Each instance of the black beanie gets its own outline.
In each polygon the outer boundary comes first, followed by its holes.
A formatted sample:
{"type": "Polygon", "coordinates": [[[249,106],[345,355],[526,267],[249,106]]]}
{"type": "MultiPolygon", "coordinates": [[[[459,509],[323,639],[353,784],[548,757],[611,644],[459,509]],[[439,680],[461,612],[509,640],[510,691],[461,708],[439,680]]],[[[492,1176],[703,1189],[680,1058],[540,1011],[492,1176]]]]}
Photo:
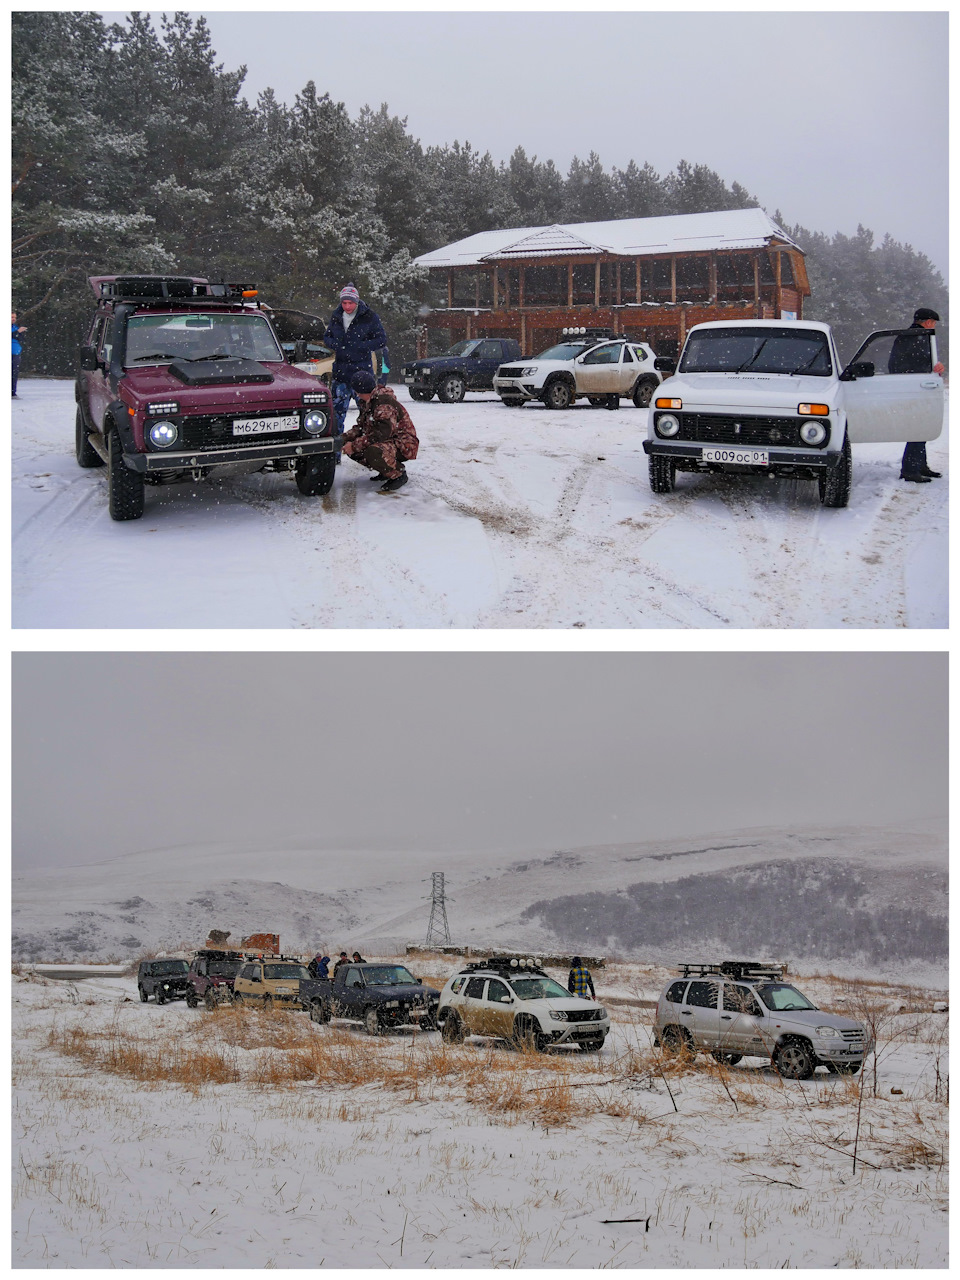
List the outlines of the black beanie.
{"type": "Polygon", "coordinates": [[[351,387],[353,391],[362,394],[372,392],[376,385],[376,379],[372,372],[364,370],[360,370],[353,375],[351,379],[351,387]]]}
{"type": "Polygon", "coordinates": [[[939,323],[940,318],[938,314],[933,310],[929,308],[919,308],[914,312],[913,323],[918,324],[923,321],[932,320],[939,323]]]}

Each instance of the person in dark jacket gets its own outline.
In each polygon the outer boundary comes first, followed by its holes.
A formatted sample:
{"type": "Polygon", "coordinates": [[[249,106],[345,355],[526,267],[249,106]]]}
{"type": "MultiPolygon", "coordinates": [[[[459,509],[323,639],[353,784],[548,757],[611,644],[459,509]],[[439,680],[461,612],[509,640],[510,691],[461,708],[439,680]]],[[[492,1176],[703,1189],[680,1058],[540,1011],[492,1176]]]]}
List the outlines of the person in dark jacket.
{"type": "Polygon", "coordinates": [[[338,432],[342,432],[351,394],[355,396],[351,384],[353,375],[361,371],[372,372],[374,367],[374,353],[387,348],[387,337],[379,317],[361,300],[355,285],[349,284],[340,291],[340,305],[333,313],[323,341],[336,354],[331,378],[338,432]]]}
{"type": "Polygon", "coordinates": [[[571,965],[568,977],[568,990],[571,995],[587,998],[589,992],[590,999],[596,999],[595,989],[591,975],[588,969],[583,963],[580,956],[572,956],[571,965]]]}
{"type": "Polygon", "coordinates": [[[342,950],[334,966],[334,975],[338,971],[341,966],[349,963],[349,959],[348,954],[342,950]]]}
{"type": "Polygon", "coordinates": [[[358,951],[354,951],[352,959],[354,963],[367,963],[362,956],[358,951]]]}
{"type": "Polygon", "coordinates": [[[17,324],[17,312],[12,312],[12,398],[19,398],[17,392],[18,376],[22,347],[18,336],[26,331],[26,327],[17,324]]]}
{"type": "Polygon", "coordinates": [[[343,452],[357,462],[377,472],[371,479],[381,482],[380,493],[391,493],[405,485],[408,478],[404,463],[417,457],[419,443],[414,424],[404,406],[400,404],[389,387],[377,387],[373,372],[361,371],[353,375],[352,386],[360,405],[360,414],[354,427],[343,435],[343,452]]]}
{"type": "Polygon", "coordinates": [[[329,976],[329,956],[320,956],[318,953],[309,963],[307,967],[311,977],[317,980],[327,979],[329,976]]]}
{"type": "MultiPolygon", "coordinates": [[[[929,308],[920,308],[915,312],[910,329],[898,335],[894,341],[888,363],[888,374],[935,373],[942,376],[944,370],[943,363],[932,364],[930,339],[926,331],[933,331],[939,319],[939,314],[929,308]]],[[[928,467],[925,442],[906,443],[902,458],[900,478],[914,483],[927,483],[941,475],[928,467]]]]}

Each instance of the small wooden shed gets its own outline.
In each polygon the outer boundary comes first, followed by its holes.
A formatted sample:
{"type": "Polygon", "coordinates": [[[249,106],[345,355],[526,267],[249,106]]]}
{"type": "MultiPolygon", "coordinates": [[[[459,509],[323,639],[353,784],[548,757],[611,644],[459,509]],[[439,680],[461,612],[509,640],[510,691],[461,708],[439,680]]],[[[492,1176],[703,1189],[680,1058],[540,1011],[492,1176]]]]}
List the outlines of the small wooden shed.
{"type": "Polygon", "coordinates": [[[418,358],[433,354],[459,340],[480,337],[508,337],[518,339],[525,356],[552,346],[566,326],[607,326],[631,339],[649,342],[659,355],[675,355],[689,327],[703,321],[766,318],[803,318],[803,299],[810,294],[802,250],[761,208],[481,232],[415,259],[430,272],[423,294],[423,322],[418,338],[418,358]]]}

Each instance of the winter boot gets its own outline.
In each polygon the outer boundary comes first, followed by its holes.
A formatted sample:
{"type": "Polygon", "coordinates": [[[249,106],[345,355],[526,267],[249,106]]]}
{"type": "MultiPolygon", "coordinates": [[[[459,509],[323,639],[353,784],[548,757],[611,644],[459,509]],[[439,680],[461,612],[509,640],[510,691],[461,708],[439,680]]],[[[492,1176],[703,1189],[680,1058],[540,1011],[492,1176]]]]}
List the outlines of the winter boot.
{"type": "Polygon", "coordinates": [[[396,491],[403,487],[408,481],[408,475],[404,469],[400,475],[394,478],[386,480],[378,492],[383,493],[391,493],[396,491]]]}

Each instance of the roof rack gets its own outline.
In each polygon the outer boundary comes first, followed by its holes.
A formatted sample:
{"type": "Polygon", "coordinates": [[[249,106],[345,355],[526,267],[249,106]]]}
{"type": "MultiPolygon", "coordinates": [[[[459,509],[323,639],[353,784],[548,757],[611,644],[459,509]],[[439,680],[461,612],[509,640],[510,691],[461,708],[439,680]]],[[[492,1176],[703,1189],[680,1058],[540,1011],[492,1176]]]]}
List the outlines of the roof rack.
{"type": "Polygon", "coordinates": [[[494,971],[516,976],[530,973],[542,976],[546,976],[538,960],[532,957],[508,956],[501,956],[482,961],[476,961],[461,968],[460,973],[468,973],[480,971],[494,971]]]}
{"type": "Polygon", "coordinates": [[[574,326],[561,329],[561,335],[563,339],[574,340],[581,340],[585,342],[611,340],[621,335],[617,335],[610,327],[594,327],[574,326]]]}
{"type": "Polygon", "coordinates": [[[683,977],[724,976],[740,980],[781,979],[786,969],[786,965],[767,962],[727,960],[722,962],[702,963],[683,963],[676,966],[683,977]]]}
{"type": "Polygon", "coordinates": [[[243,302],[257,297],[257,286],[252,283],[213,281],[198,277],[166,276],[100,276],[87,278],[97,298],[111,301],[140,303],[202,300],[205,305],[243,302]]]}

